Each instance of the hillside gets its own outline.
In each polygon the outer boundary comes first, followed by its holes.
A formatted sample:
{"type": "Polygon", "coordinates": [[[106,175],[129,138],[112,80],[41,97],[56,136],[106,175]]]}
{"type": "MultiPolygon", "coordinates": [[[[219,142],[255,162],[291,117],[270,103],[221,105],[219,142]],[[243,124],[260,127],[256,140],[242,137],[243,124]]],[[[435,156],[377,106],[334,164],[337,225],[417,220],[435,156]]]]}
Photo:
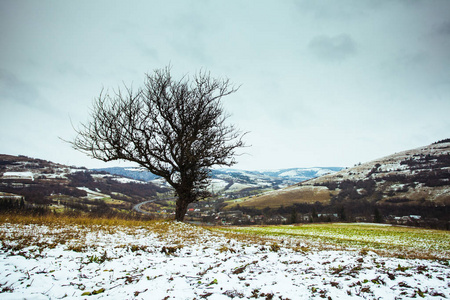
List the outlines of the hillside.
{"type": "Polygon", "coordinates": [[[419,204],[426,205],[430,204],[440,206],[450,205],[450,142],[442,142],[398,153],[344,170],[338,173],[325,176],[303,183],[302,186],[312,185],[317,186],[325,186],[331,190],[339,189],[339,199],[360,198],[377,201],[378,203],[419,204]]]}
{"type": "Polygon", "coordinates": [[[0,204],[2,208],[14,207],[26,205],[30,207],[41,208],[49,208],[54,211],[87,211],[101,214],[120,211],[129,212],[134,204],[144,201],[157,194],[168,191],[151,183],[143,182],[104,172],[92,171],[85,168],[64,165],[24,156],[14,156],[0,154],[0,204]]]}
{"type": "Polygon", "coordinates": [[[450,140],[445,140],[431,145],[398,153],[331,174],[302,182],[280,190],[253,197],[240,202],[231,202],[227,208],[231,209],[236,208],[238,204],[240,209],[260,209],[269,208],[275,210],[281,207],[292,207],[301,213],[323,212],[344,219],[360,217],[370,219],[377,209],[385,219],[390,215],[419,215],[448,221],[448,207],[450,203],[450,140]]]}

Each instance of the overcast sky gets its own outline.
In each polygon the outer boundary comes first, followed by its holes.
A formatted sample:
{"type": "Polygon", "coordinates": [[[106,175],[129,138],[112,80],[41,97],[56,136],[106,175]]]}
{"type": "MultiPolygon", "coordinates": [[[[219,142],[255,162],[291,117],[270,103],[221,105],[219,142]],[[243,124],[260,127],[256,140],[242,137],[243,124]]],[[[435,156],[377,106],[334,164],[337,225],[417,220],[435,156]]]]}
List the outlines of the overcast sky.
{"type": "Polygon", "coordinates": [[[143,83],[144,74],[171,64],[175,77],[205,69],[215,77],[225,77],[241,87],[238,92],[223,99],[225,108],[232,116],[229,121],[248,133],[244,138],[251,147],[243,149],[236,168],[252,170],[322,166],[351,166],[397,152],[429,144],[450,136],[450,1],[381,0],[323,1],[232,1],[39,1],[1,0],[0,5],[0,153],[35,157],[70,165],[97,167],[119,165],[115,162],[107,164],[90,159],[58,138],[72,139],[75,135],[71,122],[76,125],[87,120],[92,102],[103,88],[116,88],[123,83],[137,87],[143,83]]]}

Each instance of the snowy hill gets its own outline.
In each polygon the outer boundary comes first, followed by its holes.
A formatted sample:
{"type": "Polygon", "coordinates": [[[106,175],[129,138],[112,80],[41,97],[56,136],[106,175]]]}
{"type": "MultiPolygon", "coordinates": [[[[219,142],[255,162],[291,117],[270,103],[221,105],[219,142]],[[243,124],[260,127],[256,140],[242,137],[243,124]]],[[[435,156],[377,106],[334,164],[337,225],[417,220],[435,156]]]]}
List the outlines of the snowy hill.
{"type": "MultiPolygon", "coordinates": [[[[151,183],[102,172],[89,170],[82,167],[68,166],[44,160],[22,156],[16,156],[0,154],[0,198],[9,195],[24,197],[27,204],[45,206],[60,211],[71,209],[86,211],[108,212],[108,210],[129,210],[135,204],[146,200],[150,197],[162,192],[167,191],[151,183]]],[[[3,206],[5,201],[0,202],[3,206]]]]}
{"type": "Polygon", "coordinates": [[[365,220],[373,220],[373,215],[376,210],[385,218],[391,215],[419,215],[437,219],[444,222],[449,222],[450,190],[450,140],[444,140],[434,144],[397,153],[346,169],[306,181],[266,194],[239,202],[240,207],[263,209],[267,207],[275,210],[281,206],[288,207],[296,207],[303,212],[313,211],[322,212],[335,216],[339,215],[341,219],[358,218],[365,220]]]}
{"type": "Polygon", "coordinates": [[[147,182],[157,179],[159,177],[149,172],[142,168],[132,167],[110,167],[108,168],[104,168],[94,169],[94,171],[101,171],[106,172],[112,174],[121,176],[147,182]]]}
{"type": "MultiPolygon", "coordinates": [[[[430,145],[397,153],[356,166],[339,172],[314,179],[301,185],[325,186],[332,189],[346,190],[350,193],[359,194],[361,198],[365,198],[382,203],[422,204],[431,202],[435,205],[450,205],[450,140],[445,140],[430,145]]],[[[351,198],[351,195],[344,195],[340,192],[340,198],[351,198]]]]}

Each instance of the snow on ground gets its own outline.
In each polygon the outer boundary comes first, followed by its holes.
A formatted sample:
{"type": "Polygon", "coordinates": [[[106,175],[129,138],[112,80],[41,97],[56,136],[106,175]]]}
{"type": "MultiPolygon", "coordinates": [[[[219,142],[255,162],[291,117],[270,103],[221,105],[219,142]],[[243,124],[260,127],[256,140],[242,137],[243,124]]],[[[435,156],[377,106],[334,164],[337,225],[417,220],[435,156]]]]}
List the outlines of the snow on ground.
{"type": "Polygon", "coordinates": [[[46,173],[41,173],[42,174],[38,175],[40,177],[38,178],[53,179],[67,179],[67,173],[50,173],[52,174],[46,173]]]}
{"type": "Polygon", "coordinates": [[[87,192],[89,200],[90,199],[99,199],[108,198],[111,196],[102,193],[99,191],[94,191],[86,187],[77,187],[77,189],[82,190],[86,192],[87,192]]]}
{"type": "Polygon", "coordinates": [[[278,175],[281,177],[290,177],[297,176],[298,174],[297,170],[291,170],[289,171],[284,172],[278,175]]]}
{"type": "Polygon", "coordinates": [[[167,222],[154,228],[142,227],[59,225],[61,226],[0,224],[1,243],[0,258],[0,299],[101,299],[229,299],[233,298],[290,299],[404,299],[410,298],[450,299],[450,269],[447,262],[382,257],[372,252],[340,251],[306,249],[301,239],[255,240],[237,239],[187,224],[167,222]]]}
{"type": "Polygon", "coordinates": [[[335,173],[336,172],[331,170],[325,169],[318,169],[316,174],[317,176],[318,177],[326,175],[331,173],[335,173]]]}
{"type": "Polygon", "coordinates": [[[258,186],[259,185],[251,184],[243,184],[235,182],[228,188],[228,191],[233,192],[241,191],[242,190],[248,188],[257,188],[258,186]]]}
{"type": "Polygon", "coordinates": [[[210,184],[208,189],[212,192],[215,192],[222,191],[228,184],[229,183],[224,180],[220,179],[211,179],[210,184]]]}
{"type": "Polygon", "coordinates": [[[150,182],[160,187],[168,188],[172,188],[171,187],[163,178],[157,178],[159,179],[151,180],[150,182]]]}
{"type": "Polygon", "coordinates": [[[6,172],[3,174],[3,178],[16,179],[29,179],[34,180],[34,174],[30,171],[24,171],[22,172],[6,172]]]}
{"type": "Polygon", "coordinates": [[[270,191],[266,194],[274,195],[278,195],[290,193],[297,191],[314,192],[328,191],[328,188],[325,186],[307,186],[297,185],[293,185],[285,188],[273,191],[270,191]]]}
{"type": "Polygon", "coordinates": [[[124,177],[113,177],[112,179],[120,183],[132,183],[143,184],[147,184],[147,182],[142,181],[128,178],[124,177]]]}
{"type": "Polygon", "coordinates": [[[71,168],[67,170],[67,168],[62,169],[65,170],[69,172],[71,174],[80,172],[84,172],[87,170],[83,168],[71,167],[71,168]]]}
{"type": "Polygon", "coordinates": [[[100,179],[109,178],[113,178],[114,176],[115,175],[107,174],[94,174],[90,175],[93,176],[91,177],[97,180],[100,179]]]}

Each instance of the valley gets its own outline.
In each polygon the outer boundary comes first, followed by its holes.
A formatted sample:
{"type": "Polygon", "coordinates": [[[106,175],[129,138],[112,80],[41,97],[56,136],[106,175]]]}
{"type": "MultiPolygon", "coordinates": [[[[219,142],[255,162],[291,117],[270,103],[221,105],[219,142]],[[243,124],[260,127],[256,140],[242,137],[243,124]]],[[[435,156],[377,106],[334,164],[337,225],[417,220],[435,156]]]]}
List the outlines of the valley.
{"type": "MultiPolygon", "coordinates": [[[[450,227],[449,213],[450,199],[450,140],[444,140],[434,144],[397,153],[349,168],[295,168],[266,171],[249,171],[233,169],[212,169],[209,188],[210,196],[189,205],[186,218],[189,222],[217,225],[249,225],[327,222],[373,222],[446,229],[450,227]]],[[[27,207],[39,212],[102,215],[164,219],[173,217],[175,206],[174,194],[165,181],[142,169],[133,167],[89,170],[85,168],[71,167],[28,157],[0,155],[0,196],[2,209],[13,208],[18,209],[27,207]]]]}
{"type": "MultiPolygon", "coordinates": [[[[48,161],[22,156],[0,155],[0,205],[5,209],[23,207],[26,203],[28,208],[41,213],[53,212],[74,214],[115,215],[121,215],[125,217],[137,217],[141,216],[161,219],[172,218],[175,207],[175,201],[172,190],[166,182],[147,171],[134,167],[98,169],[90,170],[82,167],[66,166],[48,161]],[[15,198],[25,200],[22,206],[15,198]],[[133,209],[139,204],[139,209],[133,209]]],[[[201,201],[191,204],[188,213],[188,220],[197,222],[218,223],[222,224],[226,221],[219,217],[221,209],[226,206],[225,201],[259,194],[265,191],[270,191],[285,187],[302,180],[334,172],[343,168],[292,168],[283,170],[263,171],[249,171],[230,169],[215,169],[211,171],[211,182],[209,186],[210,197],[201,201]]]]}

